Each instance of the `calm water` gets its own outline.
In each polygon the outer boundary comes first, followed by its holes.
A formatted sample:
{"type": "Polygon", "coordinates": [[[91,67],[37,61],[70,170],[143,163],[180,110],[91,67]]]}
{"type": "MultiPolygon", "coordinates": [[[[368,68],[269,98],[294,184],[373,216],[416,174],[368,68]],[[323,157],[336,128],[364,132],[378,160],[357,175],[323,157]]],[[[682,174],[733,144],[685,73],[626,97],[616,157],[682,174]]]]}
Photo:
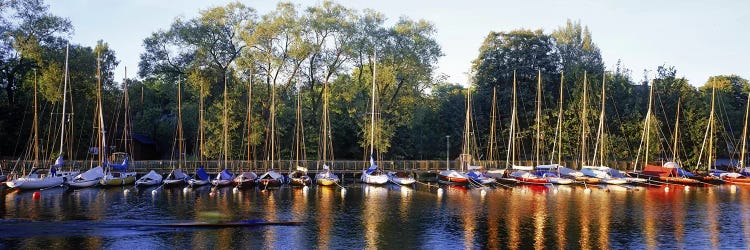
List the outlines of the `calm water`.
{"type": "Polygon", "coordinates": [[[435,188],[420,185],[406,191],[396,186],[379,187],[350,184],[344,196],[338,188],[313,187],[306,192],[297,188],[284,188],[269,191],[220,189],[213,196],[209,188],[185,192],[181,189],[165,189],[152,194],[153,188],[126,192],[123,188],[68,190],[59,188],[41,191],[41,199],[32,199],[33,192],[0,192],[0,249],[15,248],[65,248],[84,249],[117,248],[141,249],[186,248],[358,249],[365,248],[431,249],[497,248],[526,249],[537,248],[596,249],[607,248],[624,249],[705,248],[724,249],[733,248],[750,249],[750,188],[723,186],[685,189],[673,188],[667,192],[662,188],[640,188],[636,190],[619,187],[608,190],[597,188],[585,192],[583,187],[518,187],[511,189],[470,189],[446,188],[442,195],[438,195],[435,188]],[[271,221],[302,221],[302,226],[266,226],[235,228],[179,228],[158,226],[165,223],[261,219],[271,221]]]}

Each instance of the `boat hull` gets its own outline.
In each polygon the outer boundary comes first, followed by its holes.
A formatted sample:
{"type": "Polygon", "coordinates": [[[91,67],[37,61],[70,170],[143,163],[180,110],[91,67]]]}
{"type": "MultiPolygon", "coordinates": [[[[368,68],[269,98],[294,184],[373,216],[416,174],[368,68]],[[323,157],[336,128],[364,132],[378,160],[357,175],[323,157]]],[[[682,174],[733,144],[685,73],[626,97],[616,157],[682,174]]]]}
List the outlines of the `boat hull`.
{"type": "Polygon", "coordinates": [[[569,185],[573,183],[573,180],[565,178],[557,177],[546,177],[549,183],[560,185],[569,185]]]}
{"type": "Polygon", "coordinates": [[[746,177],[747,176],[744,176],[740,177],[725,177],[724,180],[728,183],[734,184],[737,185],[750,185],[750,178],[746,177]]]}
{"type": "Polygon", "coordinates": [[[11,181],[5,183],[10,188],[16,188],[22,190],[27,190],[40,189],[58,186],[62,185],[65,181],[66,178],[62,177],[57,177],[35,178],[28,178],[24,177],[11,181]]]}
{"type": "Polygon", "coordinates": [[[163,181],[163,185],[167,187],[175,187],[183,185],[186,183],[185,180],[179,179],[168,179],[163,181]]]}
{"type": "Polygon", "coordinates": [[[277,179],[261,179],[257,181],[257,183],[258,187],[262,189],[266,188],[279,187],[281,186],[282,182],[281,180],[277,179]]]}
{"type": "Polygon", "coordinates": [[[140,187],[153,186],[161,184],[161,181],[159,180],[147,180],[145,181],[137,181],[136,180],[135,185],[140,187]]]}
{"type": "Polygon", "coordinates": [[[464,186],[468,185],[469,181],[468,178],[464,177],[457,177],[447,176],[440,174],[438,174],[438,183],[447,185],[460,186],[464,186]]]}
{"type": "Polygon", "coordinates": [[[368,174],[365,172],[362,173],[361,181],[368,184],[378,185],[382,185],[388,182],[388,179],[387,175],[383,174],[375,175],[368,174]]]}
{"type": "Polygon", "coordinates": [[[196,186],[202,186],[206,185],[210,183],[208,180],[203,180],[191,179],[187,182],[191,187],[196,186]]]}
{"type": "Polygon", "coordinates": [[[212,180],[211,183],[214,186],[224,186],[229,185],[233,182],[230,180],[212,180]]]}
{"type": "Polygon", "coordinates": [[[611,178],[607,179],[603,179],[603,182],[607,184],[614,185],[620,185],[628,183],[628,181],[624,179],[616,178],[611,178]]]}
{"type": "Polygon", "coordinates": [[[389,181],[399,185],[410,185],[415,183],[417,181],[411,175],[407,174],[404,172],[388,172],[387,174],[389,181]]]}
{"type": "Polygon", "coordinates": [[[100,184],[103,186],[122,186],[134,184],[136,180],[136,173],[134,172],[128,172],[124,173],[120,173],[120,177],[104,176],[106,177],[100,180],[100,184]]]}
{"type": "Polygon", "coordinates": [[[67,185],[74,188],[83,188],[96,186],[100,184],[100,180],[102,179],[95,179],[91,180],[76,180],[68,182],[67,185]]]}
{"type": "Polygon", "coordinates": [[[302,176],[304,177],[296,178],[290,178],[289,183],[292,186],[300,186],[298,187],[305,186],[309,186],[312,184],[312,180],[311,178],[307,176],[302,176]]]}

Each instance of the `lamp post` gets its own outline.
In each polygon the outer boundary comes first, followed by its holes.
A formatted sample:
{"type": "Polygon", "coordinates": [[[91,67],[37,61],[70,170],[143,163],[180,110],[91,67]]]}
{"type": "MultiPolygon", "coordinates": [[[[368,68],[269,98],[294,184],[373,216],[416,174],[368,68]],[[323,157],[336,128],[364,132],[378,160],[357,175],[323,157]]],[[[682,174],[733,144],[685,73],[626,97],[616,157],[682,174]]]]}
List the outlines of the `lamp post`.
{"type": "Polygon", "coordinates": [[[446,135],[446,170],[449,170],[450,165],[449,154],[449,141],[450,135],[446,135]]]}

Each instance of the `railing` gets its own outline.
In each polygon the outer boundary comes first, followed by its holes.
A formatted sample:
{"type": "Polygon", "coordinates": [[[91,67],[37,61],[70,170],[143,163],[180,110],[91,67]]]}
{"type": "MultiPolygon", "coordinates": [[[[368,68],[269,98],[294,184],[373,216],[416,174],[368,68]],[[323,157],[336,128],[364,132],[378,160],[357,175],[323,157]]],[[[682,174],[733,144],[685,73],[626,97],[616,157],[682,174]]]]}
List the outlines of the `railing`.
{"type": "MultiPolygon", "coordinates": [[[[181,168],[191,172],[202,164],[208,173],[217,173],[225,168],[235,171],[244,170],[249,170],[257,172],[264,172],[271,168],[281,172],[295,169],[298,166],[306,167],[312,174],[323,170],[323,162],[314,160],[301,161],[297,165],[294,160],[264,161],[249,161],[233,160],[225,163],[221,161],[183,161],[181,168]]],[[[447,161],[433,160],[400,160],[398,161],[379,161],[378,165],[383,169],[389,171],[398,170],[410,172],[437,172],[447,168],[447,161]]],[[[129,165],[129,170],[144,173],[153,170],[162,173],[168,172],[178,167],[177,161],[163,160],[153,161],[132,161],[129,165]]],[[[361,171],[369,167],[370,161],[360,161],[338,160],[327,163],[334,172],[352,173],[361,171]]],[[[0,160],[4,173],[14,172],[19,173],[30,170],[33,165],[33,161],[22,161],[0,160]]],[[[63,170],[72,169],[83,170],[99,165],[94,161],[74,161],[70,160],[65,162],[63,170]]],[[[483,166],[488,169],[493,168],[505,168],[505,161],[475,161],[474,165],[483,166]]],[[[631,170],[633,165],[631,161],[611,161],[606,165],[612,168],[623,170],[631,170]]],[[[580,168],[578,161],[565,161],[562,165],[576,169],[580,168]]],[[[46,168],[53,164],[52,160],[38,162],[37,167],[46,168]]],[[[532,166],[534,161],[515,161],[516,165],[532,166]]],[[[450,161],[450,169],[460,169],[459,161],[450,161]]]]}

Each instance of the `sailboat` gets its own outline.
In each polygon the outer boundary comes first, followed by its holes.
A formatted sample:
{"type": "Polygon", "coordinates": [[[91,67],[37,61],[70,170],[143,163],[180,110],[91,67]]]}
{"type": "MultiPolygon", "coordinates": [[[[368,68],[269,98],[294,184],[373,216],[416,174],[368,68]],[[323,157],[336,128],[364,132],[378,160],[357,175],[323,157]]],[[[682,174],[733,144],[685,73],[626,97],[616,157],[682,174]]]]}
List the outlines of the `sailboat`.
{"type": "Polygon", "coordinates": [[[52,187],[61,185],[74,176],[78,174],[78,171],[57,171],[64,166],[63,151],[65,134],[66,112],[68,77],[68,47],[66,47],[65,72],[64,78],[63,101],[61,121],[60,146],[59,154],[54,164],[49,169],[47,173],[43,173],[43,170],[34,166],[28,175],[13,180],[5,183],[10,188],[17,188],[23,190],[39,189],[52,187]]]}
{"type": "MultiPolygon", "coordinates": [[[[485,171],[485,175],[489,177],[494,178],[497,180],[503,180],[503,176],[506,175],[506,168],[497,168],[495,161],[500,157],[496,158],[498,154],[497,149],[496,131],[497,111],[497,100],[496,87],[493,87],[493,93],[491,111],[490,119],[491,119],[489,136],[487,153],[488,157],[487,159],[489,164],[492,164],[489,169],[485,171]]],[[[515,181],[515,179],[507,179],[511,180],[515,181]]]]}
{"type": "Polygon", "coordinates": [[[270,136],[269,140],[270,144],[267,148],[269,149],[270,153],[270,161],[271,167],[265,173],[258,177],[256,182],[260,188],[279,187],[283,182],[283,176],[274,170],[274,166],[276,159],[276,132],[275,128],[276,124],[276,94],[275,79],[273,84],[271,84],[271,92],[270,119],[270,136]]]}
{"type": "Polygon", "coordinates": [[[546,165],[536,165],[537,174],[553,176],[551,175],[572,179],[577,179],[582,177],[584,175],[579,171],[562,166],[562,134],[563,110],[563,102],[564,94],[563,90],[564,86],[564,73],[561,74],[558,118],[556,128],[555,140],[553,147],[552,157],[554,157],[556,152],[557,154],[556,164],[554,159],[551,160],[552,164],[546,165]]]}
{"type": "Polygon", "coordinates": [[[67,185],[78,188],[89,187],[97,185],[104,176],[103,166],[107,163],[105,132],[105,126],[103,116],[102,94],[101,91],[102,86],[101,83],[101,72],[100,67],[101,59],[97,55],[97,78],[98,82],[97,89],[97,107],[96,107],[98,115],[99,128],[101,132],[99,138],[99,143],[100,152],[99,157],[100,165],[76,176],[72,179],[67,181],[67,185]]]}
{"type": "MultiPolygon", "coordinates": [[[[644,131],[642,139],[642,144],[645,143],[644,166],[641,171],[634,170],[631,174],[637,177],[651,180],[655,179],[661,182],[675,183],[685,185],[701,184],[696,180],[685,177],[692,174],[691,173],[683,169],[678,162],[672,161],[667,162],[662,165],[657,165],[649,164],[649,160],[648,153],[649,155],[650,128],[652,113],[653,92],[654,82],[652,81],[649,92],[649,100],[648,107],[644,124],[644,131]]],[[[634,167],[635,169],[637,167],[638,159],[636,159],[636,163],[634,167]]]]}
{"type": "Polygon", "coordinates": [[[331,163],[333,160],[333,152],[332,141],[330,141],[331,136],[330,121],[328,110],[328,106],[329,102],[328,97],[328,80],[326,79],[323,86],[323,103],[321,123],[321,144],[320,148],[322,148],[320,157],[323,165],[323,171],[315,175],[316,184],[322,186],[333,186],[338,185],[340,180],[338,176],[332,172],[332,168],[325,163],[329,160],[329,149],[331,153],[330,152],[331,163]]]}
{"type": "Polygon", "coordinates": [[[715,171],[711,174],[717,175],[725,181],[729,183],[735,184],[746,185],[750,185],[750,167],[745,167],[746,154],[747,133],[748,123],[748,116],[750,116],[750,93],[748,93],[748,97],[746,107],[746,112],[743,129],[742,138],[741,156],[739,161],[738,172],[734,173],[730,172],[718,173],[715,171]]]}
{"type": "MultiPolygon", "coordinates": [[[[252,87],[253,79],[251,73],[251,78],[248,84],[248,93],[247,112],[246,116],[247,116],[246,127],[248,135],[247,146],[247,156],[248,168],[252,163],[251,159],[252,151],[251,141],[250,143],[249,136],[252,131],[252,87]]],[[[256,173],[251,171],[244,171],[241,169],[239,174],[233,179],[233,185],[239,188],[243,188],[254,187],[256,183],[258,177],[256,173]]]]}
{"type": "Polygon", "coordinates": [[[537,175],[533,173],[535,167],[531,166],[520,166],[513,163],[515,160],[515,130],[517,119],[516,80],[516,73],[514,70],[513,85],[513,99],[511,119],[511,125],[509,140],[507,159],[506,162],[514,171],[508,175],[515,179],[520,183],[534,185],[546,185],[550,183],[548,179],[537,175]]]}
{"type": "MultiPolygon", "coordinates": [[[[599,179],[602,182],[607,184],[620,185],[628,182],[624,179],[614,177],[608,173],[612,169],[604,165],[604,141],[605,136],[604,125],[606,109],[606,86],[605,81],[606,77],[606,73],[603,73],[601,99],[601,109],[597,134],[597,140],[594,152],[594,164],[589,166],[585,165],[585,157],[582,158],[582,166],[581,171],[585,176],[599,179]],[[599,164],[596,163],[598,153],[599,164]]],[[[585,137],[581,144],[586,144],[585,137]]],[[[583,151],[582,154],[586,154],[588,152],[583,151]]],[[[584,93],[586,92],[586,88],[584,87],[584,93]]],[[[586,81],[584,78],[584,86],[586,81]]],[[[586,116],[586,112],[582,115],[586,116]]],[[[584,130],[586,125],[584,123],[584,130]]]]}
{"type": "MultiPolygon", "coordinates": [[[[707,129],[708,145],[709,145],[707,153],[708,153],[707,166],[708,171],[704,172],[698,172],[696,171],[685,176],[703,183],[718,184],[723,184],[724,180],[720,176],[723,171],[718,170],[714,168],[712,170],[712,165],[714,165],[715,156],[714,151],[714,136],[716,128],[715,127],[715,86],[712,86],[711,111],[709,118],[709,123],[707,129]]],[[[676,132],[678,129],[676,127],[676,132]]],[[[679,109],[678,112],[679,115],[679,109]]],[[[675,140],[676,143],[676,137],[675,140]]]]}
{"type": "Polygon", "coordinates": [[[234,178],[235,178],[234,174],[229,171],[226,167],[228,162],[228,153],[229,155],[228,146],[228,120],[227,89],[227,80],[224,76],[223,104],[222,108],[223,112],[222,118],[223,128],[223,163],[224,167],[210,183],[214,186],[223,186],[227,185],[232,184],[234,178]]]}
{"type": "Polygon", "coordinates": [[[464,140],[462,150],[462,154],[460,155],[461,165],[461,170],[466,169],[469,171],[462,175],[467,176],[469,180],[475,184],[484,185],[489,185],[497,182],[498,181],[485,175],[482,166],[478,166],[472,165],[473,160],[472,149],[471,145],[473,141],[471,137],[472,133],[472,128],[471,97],[471,84],[468,85],[467,91],[464,136],[464,140]]]}
{"type": "Polygon", "coordinates": [[[210,183],[210,177],[202,165],[203,159],[203,137],[204,133],[203,126],[204,104],[203,98],[203,84],[200,84],[199,103],[199,112],[198,131],[198,152],[199,162],[198,167],[195,172],[193,176],[188,178],[187,182],[190,187],[204,186],[210,183]]]}
{"type": "MultiPolygon", "coordinates": [[[[128,172],[127,169],[129,161],[129,156],[128,152],[132,152],[132,144],[128,143],[130,139],[130,123],[129,110],[128,87],[126,79],[123,83],[125,100],[124,105],[124,119],[123,134],[124,152],[117,152],[113,154],[116,161],[118,157],[123,159],[121,164],[114,164],[107,162],[104,163],[105,173],[104,177],[100,180],[100,184],[104,186],[121,186],[133,184],[136,180],[136,172],[128,172]]],[[[102,141],[106,141],[104,131],[102,128],[102,141]]],[[[106,144],[102,146],[106,151],[106,144]]],[[[106,161],[106,154],[104,154],[105,159],[106,161]]],[[[125,77],[127,80],[127,73],[125,77]]]]}
{"type": "Polygon", "coordinates": [[[181,81],[178,79],[177,97],[178,101],[178,112],[176,144],[177,144],[178,152],[177,168],[173,168],[172,170],[163,181],[165,186],[169,187],[180,186],[188,182],[189,177],[182,171],[183,161],[182,159],[184,154],[183,147],[184,143],[183,136],[182,115],[181,100],[181,81]]]}
{"type": "Polygon", "coordinates": [[[137,180],[135,181],[135,185],[141,187],[158,185],[162,183],[163,178],[162,175],[157,173],[153,170],[152,170],[137,180]]]}
{"type": "Polygon", "coordinates": [[[375,109],[376,87],[376,69],[377,59],[375,54],[375,61],[373,64],[373,71],[372,84],[371,99],[370,142],[370,167],[362,172],[361,181],[368,184],[384,184],[388,182],[388,176],[378,167],[374,158],[374,151],[375,117],[375,109]]]}
{"type": "MultiPolygon", "coordinates": [[[[305,157],[304,128],[302,117],[301,104],[301,91],[300,84],[298,81],[298,88],[296,110],[295,142],[295,155],[296,159],[295,162],[299,164],[301,159],[303,162],[305,157]]],[[[295,170],[293,170],[288,173],[286,181],[292,186],[308,186],[312,184],[312,179],[308,176],[307,167],[297,165],[295,170]]]]}
{"type": "Polygon", "coordinates": [[[564,178],[560,177],[557,173],[546,171],[539,171],[538,168],[544,165],[540,165],[541,161],[540,155],[541,143],[541,111],[542,99],[541,70],[538,70],[537,93],[537,97],[536,128],[535,159],[535,170],[537,170],[533,173],[537,176],[547,180],[550,183],[554,184],[567,185],[573,183],[572,179],[564,178]]]}

